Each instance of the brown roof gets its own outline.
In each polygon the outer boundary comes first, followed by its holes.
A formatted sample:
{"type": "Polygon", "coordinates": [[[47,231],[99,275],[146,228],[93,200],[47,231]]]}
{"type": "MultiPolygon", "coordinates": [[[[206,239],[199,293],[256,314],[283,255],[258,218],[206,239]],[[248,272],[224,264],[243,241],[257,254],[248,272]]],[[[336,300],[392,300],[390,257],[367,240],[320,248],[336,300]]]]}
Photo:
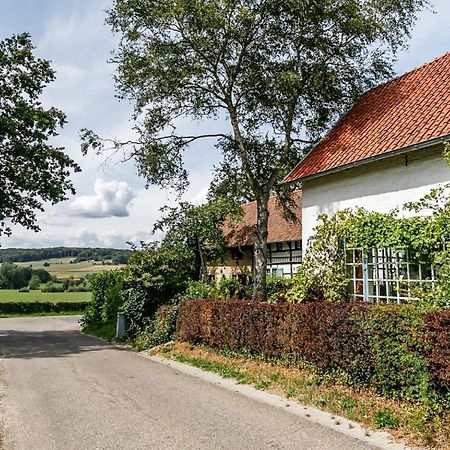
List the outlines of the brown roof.
{"type": "MultiPolygon", "coordinates": [[[[289,221],[284,217],[281,207],[277,207],[276,203],[277,197],[273,196],[269,198],[268,207],[269,211],[268,230],[268,243],[291,241],[300,240],[302,232],[301,227],[301,191],[297,191],[293,193],[293,198],[296,204],[296,215],[299,219],[296,223],[289,221]]],[[[250,202],[241,205],[243,212],[242,218],[237,224],[229,221],[224,224],[223,231],[228,244],[231,247],[253,245],[253,234],[256,222],[257,214],[257,209],[256,202],[250,202]]]]}
{"type": "Polygon", "coordinates": [[[435,60],[367,92],[339,122],[295,168],[283,181],[290,182],[321,173],[367,159],[406,148],[412,145],[424,143],[450,134],[450,52],[435,60]]]}

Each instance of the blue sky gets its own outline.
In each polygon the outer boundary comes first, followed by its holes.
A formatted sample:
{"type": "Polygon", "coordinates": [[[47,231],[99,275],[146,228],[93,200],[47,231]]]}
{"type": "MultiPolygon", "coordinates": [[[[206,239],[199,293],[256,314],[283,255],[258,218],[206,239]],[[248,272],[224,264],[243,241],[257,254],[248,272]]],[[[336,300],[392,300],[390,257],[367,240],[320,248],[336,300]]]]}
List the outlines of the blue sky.
{"type": "MultiPolygon", "coordinates": [[[[62,204],[47,207],[45,213],[39,215],[41,233],[34,233],[14,226],[12,238],[0,237],[1,247],[34,247],[62,245],[127,247],[126,241],[149,240],[152,225],[160,216],[159,207],[176,202],[171,194],[154,187],[144,190],[144,180],[138,178],[132,161],[122,165],[117,159],[108,165],[102,164],[102,159],[93,156],[81,157],[78,133],[80,128],[87,127],[93,129],[103,136],[118,137],[130,137],[130,124],[131,105],[115,100],[112,76],[114,67],[106,62],[117,43],[117,38],[104,23],[105,10],[111,4],[111,0],[0,0],[0,39],[15,33],[30,32],[38,56],[51,60],[57,72],[57,80],[48,87],[43,96],[44,105],[57,106],[67,114],[68,122],[54,143],[66,147],[67,152],[83,167],[83,172],[73,177],[78,194],[62,204]]],[[[434,12],[424,11],[412,33],[409,49],[399,54],[395,68],[399,75],[450,50],[450,0],[434,0],[434,12]]],[[[186,164],[191,174],[191,187],[183,199],[195,202],[203,200],[210,181],[213,165],[218,163],[220,156],[207,142],[193,147],[186,155],[186,164]]],[[[208,123],[201,126],[217,126],[208,123]]]]}

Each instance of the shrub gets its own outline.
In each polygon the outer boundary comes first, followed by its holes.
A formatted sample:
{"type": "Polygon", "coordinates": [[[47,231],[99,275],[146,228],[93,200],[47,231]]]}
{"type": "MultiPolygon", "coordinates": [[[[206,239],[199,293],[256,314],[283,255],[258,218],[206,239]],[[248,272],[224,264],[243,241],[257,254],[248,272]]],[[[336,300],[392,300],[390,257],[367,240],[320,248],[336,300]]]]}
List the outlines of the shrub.
{"type": "Polygon", "coordinates": [[[286,301],[286,295],[292,284],[292,278],[284,278],[272,276],[268,276],[266,286],[267,294],[267,298],[268,302],[273,303],[277,303],[286,301]]]}
{"type": "Polygon", "coordinates": [[[29,292],[29,288],[25,287],[21,288],[17,291],[20,293],[27,293],[29,292]]]}
{"type": "Polygon", "coordinates": [[[33,275],[30,280],[28,286],[29,290],[39,290],[41,282],[39,277],[37,275],[33,275]]]}
{"type": "Polygon", "coordinates": [[[89,302],[38,302],[34,301],[28,302],[0,302],[0,314],[21,314],[44,313],[74,312],[83,311],[87,306],[89,302]]]}
{"type": "Polygon", "coordinates": [[[389,408],[385,408],[380,410],[375,413],[374,419],[375,423],[378,428],[397,428],[399,425],[399,420],[389,408]]]}
{"type": "Polygon", "coordinates": [[[424,314],[422,310],[412,305],[386,305],[371,307],[363,321],[359,324],[365,331],[365,335],[370,345],[373,361],[377,390],[382,394],[397,397],[407,397],[413,399],[426,399],[430,394],[430,386],[426,361],[420,353],[424,342],[423,331],[424,324],[423,319],[424,314]]]}
{"type": "Polygon", "coordinates": [[[170,248],[153,245],[149,245],[138,251],[133,252],[129,259],[124,278],[123,304],[122,309],[126,316],[127,332],[129,336],[134,336],[147,325],[159,306],[170,302],[178,295],[184,291],[192,269],[190,262],[186,260],[186,255],[170,248]]]}
{"type": "Polygon", "coordinates": [[[118,310],[122,303],[121,292],[123,288],[123,282],[124,272],[121,270],[113,270],[100,273],[91,279],[92,300],[88,305],[84,313],[82,321],[84,325],[107,323],[115,321],[118,310]]]}
{"type": "Polygon", "coordinates": [[[33,269],[32,272],[32,276],[37,276],[39,279],[41,283],[45,283],[51,281],[51,276],[49,272],[44,269],[33,269]]]}
{"type": "Polygon", "coordinates": [[[183,294],[181,295],[182,299],[187,300],[204,299],[211,298],[211,293],[213,285],[199,281],[190,280],[187,284],[186,288],[183,294]]]}
{"type": "Polygon", "coordinates": [[[396,398],[405,398],[431,404],[438,397],[442,399],[449,395],[450,312],[430,313],[410,305],[389,305],[375,306],[353,302],[313,302],[305,304],[269,304],[240,301],[185,301],[180,305],[177,326],[177,336],[179,340],[210,345],[219,348],[272,358],[285,358],[310,365],[322,374],[332,372],[338,374],[352,384],[373,386],[380,394],[396,398]]]}
{"type": "Polygon", "coordinates": [[[135,342],[138,349],[140,350],[153,347],[170,341],[174,339],[176,330],[176,323],[177,319],[178,305],[162,305],[157,310],[154,318],[141,333],[138,334],[135,342]]]}
{"type": "Polygon", "coordinates": [[[76,285],[70,286],[67,288],[67,292],[89,292],[92,290],[90,286],[85,284],[86,285],[76,285]]]}
{"type": "Polygon", "coordinates": [[[429,372],[436,386],[439,390],[449,392],[450,390],[450,310],[445,310],[430,313],[424,317],[425,327],[424,332],[426,345],[423,348],[423,353],[429,364],[429,372]]]}
{"type": "Polygon", "coordinates": [[[237,278],[222,278],[217,284],[217,290],[218,296],[217,294],[218,299],[228,300],[235,299],[239,299],[243,297],[241,292],[243,287],[237,278]]]}
{"type": "Polygon", "coordinates": [[[51,293],[61,293],[65,291],[63,284],[59,283],[52,282],[48,282],[41,286],[41,290],[42,292],[51,293]]]}

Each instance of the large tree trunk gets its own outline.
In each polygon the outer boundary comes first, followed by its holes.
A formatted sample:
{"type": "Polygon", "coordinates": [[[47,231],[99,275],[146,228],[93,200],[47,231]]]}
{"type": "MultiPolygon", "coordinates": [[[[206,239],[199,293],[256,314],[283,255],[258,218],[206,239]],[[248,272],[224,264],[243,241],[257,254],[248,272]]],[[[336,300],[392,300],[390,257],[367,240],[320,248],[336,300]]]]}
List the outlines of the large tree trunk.
{"type": "Polygon", "coordinates": [[[268,250],[267,246],[268,230],[268,219],[269,215],[268,206],[268,196],[264,195],[265,196],[260,196],[256,199],[257,205],[257,219],[253,241],[254,247],[254,254],[253,277],[254,286],[253,291],[253,300],[258,301],[266,301],[266,287],[268,250]]]}

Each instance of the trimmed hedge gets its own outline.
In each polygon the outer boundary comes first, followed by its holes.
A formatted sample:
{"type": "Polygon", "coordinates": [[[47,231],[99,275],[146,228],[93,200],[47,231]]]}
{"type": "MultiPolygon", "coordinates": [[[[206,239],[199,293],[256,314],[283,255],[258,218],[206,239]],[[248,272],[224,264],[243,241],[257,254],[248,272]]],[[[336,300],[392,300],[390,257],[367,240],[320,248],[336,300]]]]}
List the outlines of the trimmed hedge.
{"type": "Polygon", "coordinates": [[[89,302],[40,302],[33,301],[29,302],[0,302],[0,314],[22,314],[45,313],[57,313],[69,311],[78,311],[82,312],[88,306],[89,302]]]}
{"type": "Polygon", "coordinates": [[[337,371],[353,384],[374,386],[380,394],[398,398],[406,398],[426,402],[449,396],[450,366],[450,311],[427,313],[412,305],[386,305],[374,306],[360,303],[328,302],[315,302],[307,304],[270,304],[241,301],[225,302],[204,300],[184,301],[180,306],[177,324],[177,339],[193,343],[202,343],[221,349],[226,349],[274,358],[286,358],[290,360],[309,364],[321,372],[337,371]]]}
{"type": "Polygon", "coordinates": [[[425,341],[427,345],[425,352],[425,356],[429,363],[429,371],[434,382],[439,389],[450,392],[450,310],[435,312],[428,314],[424,317],[425,327],[425,341]]]}

